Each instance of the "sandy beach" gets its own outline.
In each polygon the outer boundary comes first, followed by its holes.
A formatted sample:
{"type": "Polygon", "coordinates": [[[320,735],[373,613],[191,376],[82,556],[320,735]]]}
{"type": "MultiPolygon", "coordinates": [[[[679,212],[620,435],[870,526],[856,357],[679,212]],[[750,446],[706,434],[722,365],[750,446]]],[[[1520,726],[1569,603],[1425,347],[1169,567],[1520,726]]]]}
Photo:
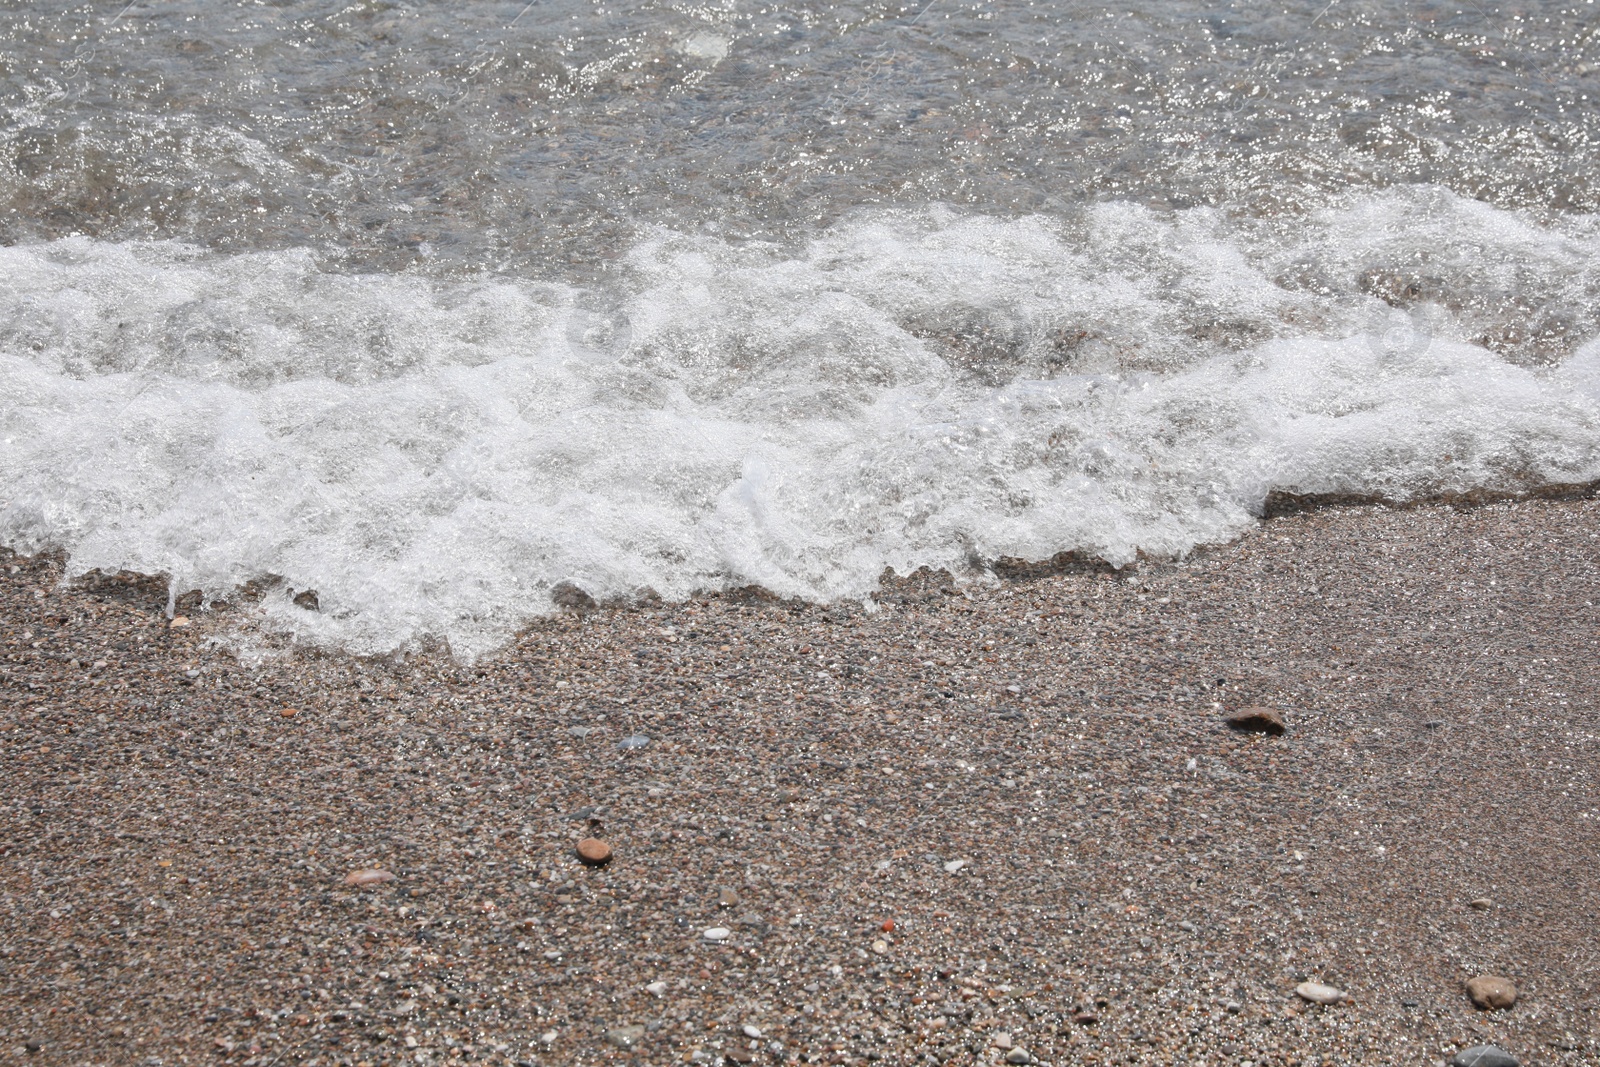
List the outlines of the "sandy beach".
{"type": "Polygon", "coordinates": [[[427,653],[377,661],[296,652],[243,661],[229,649],[256,646],[247,605],[188,610],[186,627],[169,627],[161,582],[104,580],[63,587],[60,559],[0,555],[0,786],[6,798],[0,840],[0,1060],[44,1064],[710,1063],[1436,1065],[1466,1046],[1492,1042],[1533,1066],[1600,1064],[1600,789],[1599,785],[1600,502],[1579,499],[1454,508],[1331,507],[1272,519],[1240,542],[1120,572],[1083,564],[1010,568],[996,580],[922,574],[885,583],[876,611],[720,595],[680,604],[567,613],[532,624],[512,646],[469,666],[427,653]],[[1511,1010],[1475,1010],[1463,982],[1481,973],[1511,977],[1520,997],[1511,1010]],[[1277,737],[1228,731],[1223,715],[1254,704],[1281,709],[1288,731],[1277,737]],[[1308,978],[1346,991],[1344,1004],[1313,1006],[1293,993],[1308,978]],[[580,865],[573,848],[593,836],[615,849],[605,867],[580,865]],[[367,868],[394,876],[353,888],[346,875],[367,868]]]}

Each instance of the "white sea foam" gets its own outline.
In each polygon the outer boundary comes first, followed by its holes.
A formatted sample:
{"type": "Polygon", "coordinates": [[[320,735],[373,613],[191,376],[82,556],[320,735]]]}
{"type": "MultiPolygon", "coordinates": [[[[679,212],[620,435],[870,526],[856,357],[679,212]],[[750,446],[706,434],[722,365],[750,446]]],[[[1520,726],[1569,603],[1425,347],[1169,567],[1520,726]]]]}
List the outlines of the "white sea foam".
{"type": "Polygon", "coordinates": [[[971,217],[937,209],[854,220],[797,249],[662,231],[639,241],[616,290],[599,293],[513,279],[334,274],[306,250],[226,256],[172,244],[108,244],[80,238],[0,251],[0,540],[23,549],[65,547],[74,573],[124,568],[171,575],[175,588],[221,593],[266,574],[285,579],[266,607],[271,622],[313,642],[380,652],[432,633],[467,657],[492,649],[568,580],[597,597],[758,584],[781,594],[826,599],[870,592],[883,571],[1084,549],[1115,563],[1231,539],[1251,523],[1269,491],[1411,496],[1600,479],[1600,341],[1583,344],[1600,290],[1600,230],[1587,218],[1550,226],[1426,188],[1363,195],[1313,218],[1269,221],[1205,209],[1163,215],[1130,205],[1101,205],[1068,219],[971,217]],[[1412,310],[1399,314],[1374,296],[1398,285],[1412,310]],[[317,589],[321,611],[293,607],[291,590],[317,589]]]}

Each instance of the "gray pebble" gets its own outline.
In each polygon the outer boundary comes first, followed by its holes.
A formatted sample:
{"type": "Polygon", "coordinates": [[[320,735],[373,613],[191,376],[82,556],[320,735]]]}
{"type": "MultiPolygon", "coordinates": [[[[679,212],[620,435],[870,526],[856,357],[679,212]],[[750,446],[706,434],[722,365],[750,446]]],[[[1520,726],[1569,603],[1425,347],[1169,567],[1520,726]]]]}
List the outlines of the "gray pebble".
{"type": "Polygon", "coordinates": [[[647,746],[650,742],[650,737],[640,734],[630,736],[619,742],[617,747],[624,750],[639,749],[647,746]]]}
{"type": "Polygon", "coordinates": [[[604,1038],[607,1043],[617,1048],[625,1050],[634,1048],[647,1031],[643,1025],[628,1025],[607,1031],[604,1038]]]}
{"type": "Polygon", "coordinates": [[[1493,1045],[1478,1045],[1459,1051],[1449,1061],[1450,1067],[1520,1067],[1519,1061],[1509,1053],[1493,1045]]]}

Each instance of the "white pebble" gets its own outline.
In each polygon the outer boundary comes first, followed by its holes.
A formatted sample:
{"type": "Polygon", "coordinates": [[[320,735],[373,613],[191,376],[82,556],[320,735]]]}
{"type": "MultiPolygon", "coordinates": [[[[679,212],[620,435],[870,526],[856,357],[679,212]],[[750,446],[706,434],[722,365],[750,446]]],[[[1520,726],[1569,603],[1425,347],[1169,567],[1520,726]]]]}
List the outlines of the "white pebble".
{"type": "Polygon", "coordinates": [[[731,931],[723,927],[713,927],[706,929],[703,933],[703,937],[707,940],[720,942],[728,939],[731,935],[731,931]]]}
{"type": "Polygon", "coordinates": [[[1303,999],[1313,1003],[1328,1005],[1340,1003],[1345,999],[1346,994],[1337,988],[1330,986],[1308,981],[1296,986],[1295,993],[1303,999]]]}
{"type": "Polygon", "coordinates": [[[950,861],[944,864],[943,868],[947,873],[954,874],[958,872],[967,865],[967,861],[958,859],[950,861]]]}

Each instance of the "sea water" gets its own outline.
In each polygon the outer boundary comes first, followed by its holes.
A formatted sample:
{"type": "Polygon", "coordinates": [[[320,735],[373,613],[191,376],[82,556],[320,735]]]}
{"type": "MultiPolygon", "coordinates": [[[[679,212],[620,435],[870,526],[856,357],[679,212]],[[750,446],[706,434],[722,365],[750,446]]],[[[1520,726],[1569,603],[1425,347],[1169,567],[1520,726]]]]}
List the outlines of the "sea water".
{"type": "Polygon", "coordinates": [[[267,625],[305,642],[375,653],[441,638],[463,657],[486,653],[570,586],[598,600],[747,586],[819,600],[870,595],[886,568],[972,567],[1075,550],[1118,564],[1228,540],[1250,527],[1273,492],[1405,500],[1600,480],[1600,25],[1593,3],[1191,5],[1139,3],[232,3],[9,4],[0,29],[0,544],[67,551],[71,572],[136,570],[218,597],[255,582],[267,625]]]}

